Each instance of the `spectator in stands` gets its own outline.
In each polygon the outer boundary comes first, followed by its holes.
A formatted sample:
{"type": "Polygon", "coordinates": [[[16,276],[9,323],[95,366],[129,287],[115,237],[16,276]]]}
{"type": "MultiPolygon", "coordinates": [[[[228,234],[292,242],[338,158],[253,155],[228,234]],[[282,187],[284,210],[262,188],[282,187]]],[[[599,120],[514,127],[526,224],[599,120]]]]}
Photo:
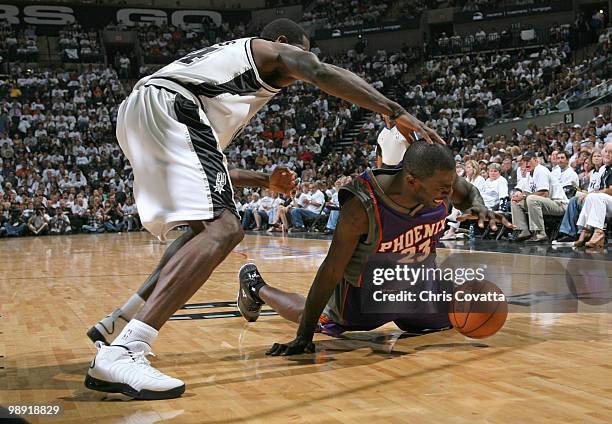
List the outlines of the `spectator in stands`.
{"type": "Polygon", "coordinates": [[[465,163],[465,171],[464,178],[469,182],[475,186],[480,192],[486,180],[480,175],[480,166],[475,160],[471,160],[465,163]]]}
{"type": "Polygon", "coordinates": [[[51,219],[49,223],[50,233],[52,235],[65,235],[70,234],[72,230],[71,227],[70,219],[62,208],[57,208],[55,214],[51,219]]]}
{"type": "Polygon", "coordinates": [[[260,203],[260,195],[256,192],[251,193],[251,201],[247,204],[243,205],[243,210],[242,227],[246,230],[250,230],[255,223],[254,214],[258,212],[260,203]]]}
{"type": "Polygon", "coordinates": [[[577,222],[577,227],[583,227],[579,238],[574,244],[575,247],[579,247],[600,248],[604,246],[605,235],[603,230],[606,219],[612,217],[612,142],[607,142],[602,152],[603,160],[604,164],[601,170],[601,178],[599,188],[587,194],[583,201],[584,203],[577,222]]]}
{"type": "Polygon", "coordinates": [[[89,210],[87,215],[89,219],[88,224],[82,226],[82,231],[88,233],[97,233],[97,234],[105,232],[105,228],[103,224],[104,220],[104,211],[101,204],[98,203],[91,206],[89,210]]]}
{"type": "Polygon", "coordinates": [[[31,216],[28,221],[28,228],[33,235],[37,236],[41,235],[45,235],[48,231],[49,227],[49,221],[46,215],[44,208],[40,207],[35,209],[35,214],[31,216]]]}
{"type": "Polygon", "coordinates": [[[568,154],[564,151],[557,152],[557,166],[551,171],[551,175],[557,179],[566,192],[569,197],[573,197],[579,186],[579,181],[578,174],[569,165],[568,154]]]}
{"type": "MultiPolygon", "coordinates": [[[[280,208],[284,205],[285,201],[284,197],[280,194],[274,192],[273,196],[273,202],[272,202],[270,211],[268,213],[268,232],[274,232],[279,229],[278,223],[280,219],[279,212],[280,208]]],[[[282,231],[282,227],[280,230],[282,231]]]]}
{"type": "Polygon", "coordinates": [[[259,205],[257,209],[257,213],[254,213],[255,225],[254,231],[265,230],[264,226],[268,223],[270,218],[269,214],[271,213],[273,206],[274,202],[274,198],[270,196],[267,190],[262,190],[261,199],[260,197],[259,205]]]}
{"type": "Polygon", "coordinates": [[[329,202],[326,202],[325,206],[329,211],[329,215],[324,234],[332,234],[336,227],[339,218],[339,214],[340,206],[338,196],[339,191],[342,186],[350,182],[350,177],[342,177],[335,182],[334,188],[335,188],[334,192],[331,196],[329,202]]]}
{"type": "Polygon", "coordinates": [[[507,198],[509,194],[508,189],[508,184],[505,178],[501,176],[501,166],[495,162],[488,165],[488,177],[487,179],[479,190],[483,198],[485,205],[490,209],[496,211],[500,209],[500,203],[503,199],[507,198]]]}
{"type": "MultiPolygon", "coordinates": [[[[10,216],[6,220],[3,225],[7,236],[24,236],[28,228],[23,219],[21,210],[16,208],[10,211],[10,216]]],[[[10,207],[10,202],[6,202],[4,207],[6,211],[10,207]]]]}
{"type": "Polygon", "coordinates": [[[124,55],[120,55],[118,61],[117,61],[119,69],[119,78],[125,79],[129,77],[130,71],[130,66],[131,62],[127,55],[122,54],[124,55]]]}
{"type": "Polygon", "coordinates": [[[117,202],[114,194],[110,194],[107,205],[103,212],[103,223],[104,227],[107,232],[120,232],[124,230],[125,224],[124,219],[124,215],[121,206],[117,202]]]}
{"type": "Polygon", "coordinates": [[[538,243],[548,240],[544,225],[544,215],[563,216],[568,202],[566,195],[557,179],[551,176],[551,172],[541,164],[533,151],[528,151],[523,154],[521,161],[528,173],[527,177],[519,181],[511,199],[512,221],[516,229],[511,240],[516,241],[527,240],[538,243]]]}
{"type": "Polygon", "coordinates": [[[568,207],[565,212],[560,228],[557,240],[553,241],[553,244],[559,244],[572,243],[577,240],[579,231],[576,226],[577,221],[583,205],[586,194],[599,189],[602,174],[605,169],[601,152],[595,150],[584,167],[584,171],[581,174],[586,174],[586,182],[580,184],[580,190],[576,196],[572,197],[569,202],[568,207]]]}
{"type": "Polygon", "coordinates": [[[321,190],[322,184],[319,182],[308,184],[308,193],[304,193],[304,198],[302,202],[303,207],[299,207],[291,209],[291,216],[293,224],[292,232],[298,232],[305,231],[304,218],[311,219],[318,217],[325,203],[325,196],[321,190]]]}
{"type": "Polygon", "coordinates": [[[128,196],[126,200],[126,204],[122,208],[124,216],[124,228],[126,228],[128,232],[131,231],[136,231],[140,229],[140,223],[139,216],[136,205],[132,196],[128,196]]]}

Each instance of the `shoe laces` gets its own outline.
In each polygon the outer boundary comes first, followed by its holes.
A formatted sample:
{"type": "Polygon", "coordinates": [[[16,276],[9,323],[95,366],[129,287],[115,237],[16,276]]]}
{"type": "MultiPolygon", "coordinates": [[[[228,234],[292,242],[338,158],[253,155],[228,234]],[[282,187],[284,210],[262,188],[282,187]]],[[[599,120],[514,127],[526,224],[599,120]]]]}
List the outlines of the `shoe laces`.
{"type": "Polygon", "coordinates": [[[151,365],[150,361],[145,357],[149,355],[154,356],[156,355],[152,352],[138,351],[128,351],[129,355],[138,366],[145,369],[152,374],[157,377],[161,377],[166,376],[151,365]]]}

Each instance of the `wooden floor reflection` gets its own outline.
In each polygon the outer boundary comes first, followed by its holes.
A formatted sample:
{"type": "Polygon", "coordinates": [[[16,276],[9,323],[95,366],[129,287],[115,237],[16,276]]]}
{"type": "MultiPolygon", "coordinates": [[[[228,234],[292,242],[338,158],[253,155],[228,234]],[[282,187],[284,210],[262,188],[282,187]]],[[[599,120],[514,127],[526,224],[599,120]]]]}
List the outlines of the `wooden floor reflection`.
{"type": "MultiPolygon", "coordinates": [[[[533,423],[585,422],[608,423],[612,414],[612,323],[610,305],[611,262],[582,257],[566,258],[509,254],[441,250],[439,263],[454,266],[486,266],[487,278],[499,285],[513,302],[506,326],[493,337],[481,341],[467,339],[453,330],[419,337],[404,337],[393,324],[368,333],[352,333],[339,340],[317,335],[317,355],[285,358],[268,358],[263,353],[274,342],[292,340],[296,327],[276,316],[265,316],[253,324],[236,317],[171,321],[164,328],[154,348],[154,364],[164,372],[182,378],[188,386],[184,397],[168,401],[131,401],[86,390],[82,382],[95,349],[84,334],[90,326],[129,296],[156,264],[165,247],[145,233],[87,236],[28,238],[0,241],[0,316],[0,405],[62,405],[61,417],[26,417],[31,422],[81,423],[171,423],[303,422],[434,423],[445,422],[533,423]]],[[[234,301],[237,288],[236,272],[247,260],[256,262],[268,282],[284,289],[306,293],[330,243],[323,240],[305,240],[248,236],[189,303],[234,301]]],[[[179,314],[235,311],[234,306],[179,311],[179,314]]]]}

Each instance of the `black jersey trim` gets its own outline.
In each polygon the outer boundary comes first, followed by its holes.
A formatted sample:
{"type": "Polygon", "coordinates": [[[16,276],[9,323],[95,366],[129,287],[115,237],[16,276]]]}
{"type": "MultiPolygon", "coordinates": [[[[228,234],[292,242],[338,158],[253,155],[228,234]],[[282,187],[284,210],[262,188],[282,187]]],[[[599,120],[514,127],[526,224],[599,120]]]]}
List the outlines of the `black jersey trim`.
{"type": "Polygon", "coordinates": [[[168,81],[179,86],[185,90],[193,96],[197,100],[199,105],[204,112],[207,112],[202,101],[196,93],[192,90],[190,85],[179,80],[169,77],[159,76],[155,76],[145,83],[144,86],[154,86],[158,88],[162,88],[170,92],[181,94],[174,90],[168,87],[161,85],[156,85],[154,80],[163,80],[168,81]]]}
{"type": "Polygon", "coordinates": [[[260,37],[253,37],[244,45],[246,54],[249,62],[251,66],[255,73],[257,79],[264,89],[273,93],[278,93],[282,88],[272,86],[272,85],[265,82],[261,77],[254,59],[252,47],[252,41],[255,39],[264,39],[260,37]]]}
{"type": "Polygon", "coordinates": [[[366,171],[368,174],[372,183],[371,186],[375,193],[379,195],[384,204],[388,207],[399,213],[414,216],[423,208],[422,203],[411,209],[403,207],[391,199],[384,191],[376,177],[376,175],[396,175],[403,169],[401,168],[375,169],[374,171],[370,170],[366,171]]]}
{"type": "Polygon", "coordinates": [[[151,79],[162,79],[170,81],[179,85],[195,96],[203,96],[209,98],[213,98],[227,93],[241,96],[255,93],[264,87],[260,84],[253,69],[250,69],[238,75],[231,80],[220,84],[215,84],[203,82],[201,83],[191,83],[182,81],[169,77],[156,77],[151,79]]]}

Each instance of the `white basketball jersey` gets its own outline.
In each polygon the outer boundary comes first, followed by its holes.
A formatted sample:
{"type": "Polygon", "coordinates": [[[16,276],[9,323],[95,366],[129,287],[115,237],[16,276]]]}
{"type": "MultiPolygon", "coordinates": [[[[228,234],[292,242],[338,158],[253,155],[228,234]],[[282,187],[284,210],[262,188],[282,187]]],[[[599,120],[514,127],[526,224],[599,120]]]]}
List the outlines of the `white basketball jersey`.
{"type": "Polygon", "coordinates": [[[385,127],[380,133],[377,140],[382,152],[382,160],[385,165],[393,166],[397,165],[401,162],[406,151],[409,145],[404,136],[398,131],[396,127],[389,129],[385,127]]]}
{"type": "Polygon", "coordinates": [[[201,116],[202,121],[211,127],[219,143],[221,150],[225,149],[235,137],[251,119],[280,89],[268,85],[261,79],[254,61],[251,46],[252,38],[243,38],[213,45],[191,53],[161,69],[152,75],[144,78],[137,83],[135,90],[148,83],[162,86],[176,91],[191,98],[197,98],[198,104],[206,116],[201,116]]]}

